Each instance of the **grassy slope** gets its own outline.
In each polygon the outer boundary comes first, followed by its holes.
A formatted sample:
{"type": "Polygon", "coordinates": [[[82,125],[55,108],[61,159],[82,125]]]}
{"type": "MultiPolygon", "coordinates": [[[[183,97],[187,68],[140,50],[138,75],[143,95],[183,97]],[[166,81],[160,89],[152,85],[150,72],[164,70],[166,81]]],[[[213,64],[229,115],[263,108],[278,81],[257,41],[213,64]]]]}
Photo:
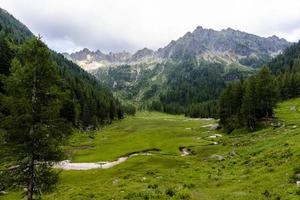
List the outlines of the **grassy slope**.
{"type": "MultiPolygon", "coordinates": [[[[196,120],[190,120],[180,116],[174,116],[157,113],[138,113],[136,117],[131,117],[107,127],[96,135],[94,140],[86,136],[75,135],[72,139],[68,149],[73,149],[73,162],[87,162],[109,160],[113,160],[124,154],[149,148],[159,148],[163,150],[151,156],[139,156],[131,158],[127,161],[111,169],[83,171],[62,171],[60,181],[55,192],[44,196],[44,199],[125,199],[185,199],[283,199],[299,199],[300,191],[294,182],[290,182],[290,178],[294,173],[293,168],[300,165],[300,111],[291,111],[290,107],[295,106],[300,110],[300,98],[279,104],[275,114],[285,126],[274,127],[270,126],[255,132],[245,134],[240,131],[214,140],[219,142],[219,145],[209,145],[208,136],[214,133],[201,125],[212,123],[214,121],[196,120]],[[190,146],[195,154],[183,158],[178,150],[178,146],[190,146]],[[225,156],[225,160],[220,161],[208,157],[214,154],[225,156]],[[237,155],[230,154],[233,150],[237,155]],[[190,130],[185,128],[195,128],[190,130]]],[[[18,199],[17,194],[12,192],[3,199],[18,199]]]]}

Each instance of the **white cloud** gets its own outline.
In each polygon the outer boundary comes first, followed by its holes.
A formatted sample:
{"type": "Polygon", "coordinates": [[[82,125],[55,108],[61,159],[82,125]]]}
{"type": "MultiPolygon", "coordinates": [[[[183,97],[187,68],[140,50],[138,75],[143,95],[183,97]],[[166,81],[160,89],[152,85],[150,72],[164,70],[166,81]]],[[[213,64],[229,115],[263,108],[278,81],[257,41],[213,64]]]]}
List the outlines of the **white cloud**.
{"type": "Polygon", "coordinates": [[[0,0],[0,5],[28,26],[34,33],[42,35],[50,47],[59,51],[72,51],[80,48],[85,47],[107,51],[119,51],[126,50],[133,51],[144,47],[148,47],[156,49],[167,44],[172,40],[184,35],[188,31],[192,31],[199,25],[208,28],[212,28],[218,30],[229,27],[256,34],[263,36],[270,36],[275,34],[291,41],[297,41],[300,37],[300,1],[298,0],[220,0],[84,0],[68,0],[64,1],[58,0],[0,0]]]}

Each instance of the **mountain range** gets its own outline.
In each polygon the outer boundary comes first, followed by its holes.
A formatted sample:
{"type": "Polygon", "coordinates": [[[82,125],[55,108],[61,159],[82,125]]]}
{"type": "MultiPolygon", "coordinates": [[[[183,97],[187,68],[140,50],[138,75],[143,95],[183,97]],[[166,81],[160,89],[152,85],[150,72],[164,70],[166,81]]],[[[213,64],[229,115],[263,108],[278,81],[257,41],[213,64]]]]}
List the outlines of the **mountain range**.
{"type": "MultiPolygon", "coordinates": [[[[68,59],[76,63],[92,74],[99,80],[111,88],[115,95],[124,101],[132,103],[139,106],[148,108],[159,102],[159,108],[174,107],[184,107],[192,103],[214,100],[219,94],[227,82],[233,80],[248,76],[254,73],[258,67],[269,62],[275,56],[279,54],[286,48],[291,45],[291,43],[276,36],[267,37],[263,37],[236,30],[230,28],[219,31],[208,29],[199,26],[192,32],[188,32],[177,40],[171,42],[166,46],[155,51],[147,48],[139,50],[133,54],[125,51],[116,53],[111,52],[106,54],[99,50],[93,51],[86,48],[80,51],[69,54],[65,52],[63,55],[68,59]],[[186,87],[179,87],[182,85],[186,87]]],[[[181,112],[182,108],[177,111],[181,112]]]]}
{"type": "Polygon", "coordinates": [[[121,52],[105,54],[99,50],[95,51],[91,51],[86,48],[80,51],[69,54],[64,52],[65,57],[75,62],[88,71],[103,67],[127,64],[148,63],[155,62],[159,63],[170,59],[177,60],[193,57],[202,58],[209,61],[213,61],[231,63],[239,63],[243,65],[257,67],[257,62],[262,59],[266,59],[276,55],[291,44],[284,39],[281,39],[275,36],[265,38],[243,32],[229,28],[220,31],[216,31],[211,29],[205,29],[199,26],[192,32],[188,32],[182,37],[175,41],[171,41],[167,46],[160,48],[156,51],[146,48],[139,50],[133,54],[125,51],[121,52]],[[253,61],[248,63],[247,64],[246,60],[253,61]]]}

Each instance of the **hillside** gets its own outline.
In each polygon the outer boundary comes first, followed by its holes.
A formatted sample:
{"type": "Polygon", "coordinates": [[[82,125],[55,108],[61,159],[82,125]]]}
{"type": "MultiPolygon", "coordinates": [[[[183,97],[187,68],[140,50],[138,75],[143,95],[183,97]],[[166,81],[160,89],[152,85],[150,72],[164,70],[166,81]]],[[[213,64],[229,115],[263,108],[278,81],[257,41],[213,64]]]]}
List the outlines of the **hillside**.
{"type": "MultiPolygon", "coordinates": [[[[117,112],[121,111],[121,106],[117,99],[115,99],[109,89],[103,85],[94,77],[85,71],[80,67],[74,63],[66,59],[63,55],[59,54],[51,50],[53,62],[57,65],[62,80],[63,80],[64,85],[61,86],[70,94],[71,102],[66,102],[66,103],[75,105],[78,118],[75,123],[78,125],[86,126],[93,125],[98,122],[104,123],[105,122],[117,118],[117,112]]],[[[28,39],[34,37],[30,30],[23,24],[6,11],[0,8],[0,36],[4,39],[0,42],[5,43],[10,42],[10,46],[14,46],[15,49],[11,50],[16,52],[17,46],[23,43],[28,39]]],[[[0,52],[4,54],[5,52],[0,52]]],[[[2,57],[5,58],[5,55],[2,57]]]]}
{"type": "Polygon", "coordinates": [[[278,54],[292,43],[274,36],[266,38],[231,29],[227,29],[219,31],[198,27],[192,33],[190,32],[177,40],[171,42],[166,46],[155,51],[145,48],[133,54],[127,52],[113,53],[106,54],[98,50],[94,52],[86,48],[81,51],[69,54],[65,53],[64,56],[69,59],[78,64],[83,68],[88,71],[113,90],[116,95],[125,102],[130,102],[139,107],[164,111],[171,113],[185,113],[187,105],[213,100],[219,95],[226,82],[248,76],[254,73],[258,67],[269,62],[271,58],[278,54]],[[207,91],[214,91],[211,95],[207,91]],[[175,107],[175,109],[170,109],[170,107],[175,107]],[[204,89],[197,89],[200,87],[204,89]]]}

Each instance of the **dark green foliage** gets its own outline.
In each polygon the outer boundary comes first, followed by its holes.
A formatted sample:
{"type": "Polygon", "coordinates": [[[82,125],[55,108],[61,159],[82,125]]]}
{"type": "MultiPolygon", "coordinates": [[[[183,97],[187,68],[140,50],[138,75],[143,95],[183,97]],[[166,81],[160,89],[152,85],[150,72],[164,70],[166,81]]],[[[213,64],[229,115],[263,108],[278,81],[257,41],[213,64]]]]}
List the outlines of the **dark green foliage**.
{"type": "Polygon", "coordinates": [[[236,128],[245,127],[249,128],[250,130],[254,130],[256,125],[257,120],[264,118],[269,118],[273,116],[273,108],[274,108],[278,98],[278,90],[275,79],[272,75],[268,67],[264,66],[259,72],[256,76],[253,76],[247,79],[243,82],[238,82],[230,83],[226,88],[221,95],[219,99],[220,115],[220,124],[229,132],[236,128]]]}
{"type": "Polygon", "coordinates": [[[236,81],[236,82],[229,83],[220,96],[219,101],[219,111],[220,123],[228,132],[232,131],[235,127],[239,127],[241,124],[241,109],[243,94],[243,87],[241,82],[240,81],[236,81]]]}
{"type": "Polygon", "coordinates": [[[250,56],[248,56],[245,58],[240,59],[239,61],[242,65],[249,66],[254,68],[258,68],[267,63],[271,61],[271,56],[267,54],[263,54],[258,57],[250,56]]]}
{"type": "MultiPolygon", "coordinates": [[[[199,60],[189,59],[176,64],[172,63],[166,64],[166,68],[167,80],[159,91],[159,98],[154,100],[149,105],[147,109],[161,111],[173,114],[179,114],[186,113],[186,115],[195,117],[204,116],[216,116],[216,107],[209,109],[207,104],[200,104],[198,103],[216,99],[226,84],[223,76],[224,70],[223,65],[215,63],[210,63],[203,60],[199,60]],[[198,109],[194,111],[193,109],[198,109]]],[[[153,96],[157,90],[157,86],[153,85],[150,90],[147,91],[147,97],[153,96]]]]}
{"type": "Polygon", "coordinates": [[[277,76],[277,80],[279,88],[280,94],[280,99],[283,100],[292,98],[297,97],[300,95],[300,58],[299,60],[298,58],[293,60],[293,64],[291,68],[291,70],[285,71],[286,72],[280,74],[277,76]]]}
{"type": "Polygon", "coordinates": [[[63,100],[62,106],[60,110],[60,117],[61,117],[72,123],[74,126],[76,123],[76,119],[77,117],[75,104],[74,102],[68,99],[64,101],[63,100]]]}
{"type": "Polygon", "coordinates": [[[31,32],[26,26],[21,23],[10,14],[6,11],[0,8],[0,35],[4,36],[14,41],[14,42],[19,44],[23,42],[33,36],[31,32]]]}
{"type": "MultiPolygon", "coordinates": [[[[64,98],[74,103],[76,114],[76,119],[68,117],[74,124],[75,121],[77,126],[86,126],[95,125],[95,123],[102,123],[109,122],[115,118],[123,117],[120,103],[115,99],[110,91],[101,84],[91,75],[86,72],[77,65],[66,59],[61,55],[51,50],[51,59],[57,66],[60,76],[61,81],[60,88],[67,93],[64,98]]],[[[18,45],[24,43],[26,39],[32,38],[33,35],[28,28],[3,9],[0,9],[0,64],[1,74],[7,75],[10,62],[13,56],[14,52],[9,46],[7,41],[10,41],[15,48],[18,49],[18,45]]],[[[62,112],[62,117],[67,117],[62,112]]],[[[1,88],[1,82],[0,84],[0,90],[1,88]]]]}
{"type": "Polygon", "coordinates": [[[59,54],[53,53],[52,55],[55,62],[59,67],[59,69],[61,76],[65,81],[65,89],[69,91],[71,97],[75,103],[75,107],[78,108],[78,120],[76,119],[79,125],[88,126],[93,125],[95,128],[97,123],[104,123],[121,117],[122,108],[120,103],[113,96],[110,91],[99,83],[96,79],[86,72],[70,61],[66,60],[63,56],[59,54]]]}
{"type": "Polygon", "coordinates": [[[232,95],[236,92],[232,91],[232,86],[230,85],[226,88],[220,98],[220,122],[227,131],[232,131],[233,129],[245,126],[252,130],[254,130],[259,119],[273,117],[273,109],[279,100],[284,100],[300,96],[300,42],[285,49],[283,53],[273,59],[269,64],[271,71],[267,67],[263,67],[258,74],[247,79],[243,84],[243,93],[240,106],[238,106],[238,111],[232,111],[232,107],[236,106],[232,101],[232,95]],[[275,78],[271,73],[271,72],[276,75],[275,78]]]}
{"type": "Polygon", "coordinates": [[[13,59],[14,54],[10,47],[8,43],[3,36],[0,36],[0,93],[4,92],[3,91],[3,83],[2,83],[5,76],[9,75],[10,71],[11,63],[12,57],[13,59]]]}
{"type": "Polygon", "coordinates": [[[257,99],[257,106],[256,117],[260,118],[265,117],[269,118],[273,116],[273,108],[274,108],[278,98],[278,93],[277,84],[275,80],[275,77],[271,75],[271,72],[267,66],[263,66],[256,77],[257,77],[256,87],[256,91],[255,91],[257,99]]]}
{"type": "Polygon", "coordinates": [[[130,104],[125,104],[127,105],[123,105],[123,110],[125,114],[129,115],[133,115],[133,117],[136,113],[136,107],[130,104]]]}
{"type": "Polygon", "coordinates": [[[69,134],[71,129],[67,121],[60,117],[61,101],[63,94],[59,87],[60,83],[56,65],[50,59],[51,55],[46,45],[42,43],[40,39],[33,38],[20,47],[16,57],[13,61],[11,73],[5,80],[4,84],[5,94],[1,98],[1,107],[8,110],[9,114],[2,117],[0,125],[4,132],[4,140],[6,145],[6,149],[14,160],[11,164],[15,166],[14,177],[19,185],[27,188],[27,193],[28,199],[32,199],[34,194],[39,195],[46,189],[50,189],[57,179],[56,175],[51,172],[52,162],[60,160],[63,154],[59,146],[69,134]]]}
{"type": "Polygon", "coordinates": [[[284,50],[283,53],[273,59],[268,65],[269,65],[271,70],[274,74],[278,75],[285,72],[290,72],[294,71],[295,67],[294,63],[296,59],[299,59],[300,57],[300,41],[297,43],[292,45],[284,50]]]}
{"type": "Polygon", "coordinates": [[[187,110],[185,115],[194,118],[218,118],[219,112],[218,102],[215,100],[211,100],[213,101],[208,101],[200,103],[193,104],[189,106],[187,110]]]}
{"type": "Polygon", "coordinates": [[[277,75],[277,81],[280,93],[279,96],[281,100],[284,100],[292,98],[297,97],[300,95],[300,42],[298,42],[285,49],[282,54],[281,54],[273,59],[269,64],[271,70],[272,70],[273,74],[277,75]]]}
{"type": "MultiPolygon", "coordinates": [[[[256,94],[257,90],[257,86],[256,88],[257,82],[255,81],[257,81],[256,77],[251,77],[247,80],[246,80],[243,86],[244,86],[244,95],[242,98],[242,110],[243,124],[251,130],[254,130],[255,127],[257,122],[256,114],[258,98],[259,98],[256,94]]],[[[233,126],[233,128],[237,128],[235,127],[233,126]]]]}
{"type": "Polygon", "coordinates": [[[187,106],[191,104],[205,101],[215,99],[217,98],[224,87],[225,86],[225,82],[222,76],[224,69],[222,65],[215,63],[210,63],[205,61],[201,61],[189,60],[179,64],[172,67],[171,71],[168,75],[167,80],[168,80],[165,85],[166,90],[160,97],[160,101],[165,105],[173,103],[177,103],[181,106],[187,106]]]}
{"type": "Polygon", "coordinates": [[[158,100],[153,100],[148,107],[148,110],[153,111],[158,111],[162,112],[163,111],[163,107],[162,103],[158,100]]]}
{"type": "Polygon", "coordinates": [[[1,37],[0,35],[0,74],[7,75],[9,74],[10,67],[11,63],[11,61],[14,55],[12,50],[9,46],[9,44],[2,35],[1,37]]]}

